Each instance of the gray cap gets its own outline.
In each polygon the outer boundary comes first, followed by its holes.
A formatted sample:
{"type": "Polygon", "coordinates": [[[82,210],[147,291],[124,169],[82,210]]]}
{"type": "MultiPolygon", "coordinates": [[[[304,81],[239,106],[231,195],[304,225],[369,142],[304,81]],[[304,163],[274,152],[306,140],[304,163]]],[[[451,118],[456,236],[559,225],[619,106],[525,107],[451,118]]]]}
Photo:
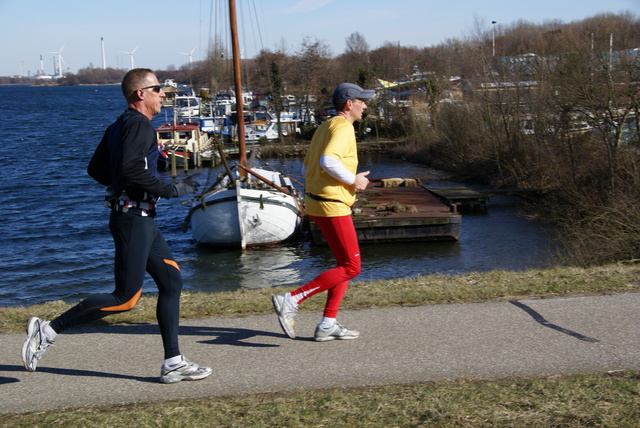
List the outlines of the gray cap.
{"type": "Polygon", "coordinates": [[[333,93],[332,98],[333,104],[337,106],[344,103],[349,100],[358,99],[367,99],[372,98],[375,94],[375,90],[365,90],[358,86],[354,84],[350,83],[342,83],[337,86],[333,93]]]}

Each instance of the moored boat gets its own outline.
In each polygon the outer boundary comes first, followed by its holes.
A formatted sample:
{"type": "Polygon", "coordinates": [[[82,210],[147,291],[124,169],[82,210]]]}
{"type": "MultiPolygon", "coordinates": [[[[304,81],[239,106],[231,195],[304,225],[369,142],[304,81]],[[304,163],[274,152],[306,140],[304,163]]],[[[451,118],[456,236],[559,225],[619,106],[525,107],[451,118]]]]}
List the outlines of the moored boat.
{"type": "Polygon", "coordinates": [[[201,112],[201,102],[199,97],[197,97],[193,92],[188,95],[176,95],[175,100],[174,109],[177,117],[196,118],[200,116],[201,112]]]}
{"type": "Polygon", "coordinates": [[[240,248],[244,250],[248,247],[281,243],[296,236],[302,225],[303,212],[297,191],[289,178],[279,172],[258,168],[247,169],[247,178],[237,175],[241,165],[237,165],[231,176],[227,175],[217,188],[195,200],[192,205],[188,217],[193,235],[197,243],[215,246],[240,248]]]}
{"type": "Polygon", "coordinates": [[[173,79],[165,79],[163,87],[163,90],[165,94],[165,98],[163,98],[162,103],[164,108],[170,108],[174,106],[176,96],[179,91],[177,84],[175,83],[173,79]]]}
{"type": "MultiPolygon", "coordinates": [[[[254,121],[249,128],[249,132],[246,133],[246,141],[258,141],[263,138],[269,141],[276,140],[280,138],[278,131],[278,121],[274,118],[270,118],[269,121],[254,121]]],[[[294,135],[300,130],[300,121],[296,118],[283,116],[279,121],[281,136],[294,135]]]]}
{"type": "Polygon", "coordinates": [[[172,157],[175,158],[175,164],[178,168],[184,166],[185,158],[189,166],[199,166],[206,162],[210,162],[214,165],[218,163],[219,155],[213,148],[213,141],[206,133],[202,132],[198,123],[185,123],[179,122],[164,124],[156,129],[156,134],[161,155],[159,159],[159,168],[167,168],[171,165],[172,157]]]}
{"type": "MultiPolygon", "coordinates": [[[[187,218],[197,243],[221,246],[234,246],[244,250],[248,247],[280,243],[295,236],[302,224],[303,213],[297,192],[290,179],[281,173],[253,167],[247,167],[245,132],[238,132],[239,162],[233,171],[228,165],[222,147],[218,146],[222,160],[225,166],[225,172],[210,189],[194,201],[187,218]]],[[[244,129],[244,104],[240,70],[240,58],[234,0],[229,0],[229,12],[232,41],[233,61],[238,129],[244,129]]]]}

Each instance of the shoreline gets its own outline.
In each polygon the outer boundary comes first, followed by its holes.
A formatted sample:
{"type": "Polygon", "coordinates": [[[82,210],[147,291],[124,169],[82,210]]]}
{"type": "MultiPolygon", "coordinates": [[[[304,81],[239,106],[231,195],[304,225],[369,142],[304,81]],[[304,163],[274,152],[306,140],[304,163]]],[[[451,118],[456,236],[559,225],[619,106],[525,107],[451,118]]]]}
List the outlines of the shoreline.
{"type": "MultiPolygon", "coordinates": [[[[295,139],[288,139],[286,136],[282,142],[271,142],[263,144],[257,143],[256,145],[259,149],[260,155],[266,157],[298,157],[305,156],[309,148],[310,141],[295,139]]],[[[405,142],[402,140],[386,140],[372,141],[369,140],[357,142],[358,154],[383,153],[391,153],[392,149],[399,146],[405,142]]]]}

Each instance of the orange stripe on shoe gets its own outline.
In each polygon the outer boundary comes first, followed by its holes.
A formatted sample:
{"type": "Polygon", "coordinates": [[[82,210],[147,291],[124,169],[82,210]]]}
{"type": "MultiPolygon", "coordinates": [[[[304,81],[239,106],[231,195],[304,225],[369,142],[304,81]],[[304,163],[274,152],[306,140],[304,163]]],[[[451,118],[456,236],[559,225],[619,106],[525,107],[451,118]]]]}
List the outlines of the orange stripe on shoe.
{"type": "Polygon", "coordinates": [[[167,259],[164,259],[164,261],[165,263],[174,267],[178,270],[180,271],[180,269],[178,265],[175,261],[167,259]]]}
{"type": "Polygon", "coordinates": [[[126,302],[121,305],[117,306],[101,308],[100,310],[103,311],[126,311],[131,309],[135,306],[138,301],[140,297],[142,292],[142,287],[130,300],[126,302]]]}

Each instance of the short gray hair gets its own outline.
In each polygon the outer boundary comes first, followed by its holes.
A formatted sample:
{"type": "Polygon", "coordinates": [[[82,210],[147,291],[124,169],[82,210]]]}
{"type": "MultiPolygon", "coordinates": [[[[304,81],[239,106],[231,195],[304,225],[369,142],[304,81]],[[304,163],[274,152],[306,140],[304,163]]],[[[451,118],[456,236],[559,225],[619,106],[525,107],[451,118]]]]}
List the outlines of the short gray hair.
{"type": "Polygon", "coordinates": [[[152,70],[147,68],[135,68],[126,73],[122,81],[121,85],[121,89],[124,96],[128,100],[134,92],[146,86],[146,80],[150,74],[154,74],[152,70]]]}

